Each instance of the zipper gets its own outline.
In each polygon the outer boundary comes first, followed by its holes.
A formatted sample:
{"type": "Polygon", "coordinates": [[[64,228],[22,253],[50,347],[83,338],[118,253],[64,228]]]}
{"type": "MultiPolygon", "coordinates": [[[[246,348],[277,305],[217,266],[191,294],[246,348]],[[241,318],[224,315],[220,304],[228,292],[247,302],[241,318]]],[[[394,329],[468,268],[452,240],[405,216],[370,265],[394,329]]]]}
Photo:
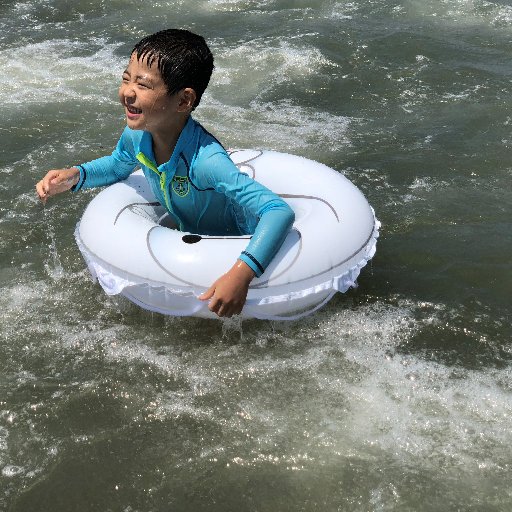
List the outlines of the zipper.
{"type": "Polygon", "coordinates": [[[160,180],[159,181],[161,191],[164,197],[165,203],[167,208],[178,221],[180,226],[180,230],[184,230],[182,224],[179,218],[175,213],[171,205],[170,198],[165,186],[166,178],[166,172],[160,172],[156,166],[156,164],[152,161],[143,153],[139,152],[136,156],[137,160],[159,176],[160,180]]]}

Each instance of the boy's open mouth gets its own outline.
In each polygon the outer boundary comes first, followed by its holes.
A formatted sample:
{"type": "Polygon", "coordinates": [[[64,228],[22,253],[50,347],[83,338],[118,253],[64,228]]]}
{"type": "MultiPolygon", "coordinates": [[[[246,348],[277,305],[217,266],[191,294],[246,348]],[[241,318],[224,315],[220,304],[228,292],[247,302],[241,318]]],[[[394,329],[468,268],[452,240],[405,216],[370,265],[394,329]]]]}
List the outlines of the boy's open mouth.
{"type": "Polygon", "coordinates": [[[131,106],[126,105],[126,109],[127,109],[129,113],[134,114],[141,114],[142,112],[142,110],[131,106]]]}

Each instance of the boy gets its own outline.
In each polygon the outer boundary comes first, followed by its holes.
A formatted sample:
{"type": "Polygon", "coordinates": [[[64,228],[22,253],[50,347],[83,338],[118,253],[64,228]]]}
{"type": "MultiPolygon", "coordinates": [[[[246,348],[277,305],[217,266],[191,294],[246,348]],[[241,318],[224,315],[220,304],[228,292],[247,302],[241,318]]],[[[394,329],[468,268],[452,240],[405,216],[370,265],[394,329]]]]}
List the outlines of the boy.
{"type": "Polygon", "coordinates": [[[191,113],[199,103],[213,71],[213,57],[203,37],[185,30],[169,29],[145,37],[134,47],[119,90],[119,99],[125,111],[127,125],[115,149],[111,155],[69,168],[49,171],[35,187],[43,203],[49,197],[65,191],[108,185],[127,178],[137,165],[141,167],[157,199],[167,208],[181,230],[199,234],[227,236],[232,235],[253,234],[250,242],[229,271],[218,278],[206,292],[199,296],[199,300],[209,300],[209,309],[221,317],[240,313],[245,303],[250,283],[254,277],[261,275],[281,245],[294,220],[293,211],[285,202],[269,190],[239,171],[219,142],[191,117],[191,113]]]}

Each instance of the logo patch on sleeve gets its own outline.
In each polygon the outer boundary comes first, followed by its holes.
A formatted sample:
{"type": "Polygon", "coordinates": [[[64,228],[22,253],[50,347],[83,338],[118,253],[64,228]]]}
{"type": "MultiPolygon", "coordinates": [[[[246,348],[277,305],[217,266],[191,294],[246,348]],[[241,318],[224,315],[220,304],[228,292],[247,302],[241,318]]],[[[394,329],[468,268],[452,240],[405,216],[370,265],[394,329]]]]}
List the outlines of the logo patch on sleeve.
{"type": "Polygon", "coordinates": [[[180,197],[186,197],[190,190],[190,184],[189,180],[187,176],[177,176],[175,175],[172,180],[172,190],[180,197]]]}

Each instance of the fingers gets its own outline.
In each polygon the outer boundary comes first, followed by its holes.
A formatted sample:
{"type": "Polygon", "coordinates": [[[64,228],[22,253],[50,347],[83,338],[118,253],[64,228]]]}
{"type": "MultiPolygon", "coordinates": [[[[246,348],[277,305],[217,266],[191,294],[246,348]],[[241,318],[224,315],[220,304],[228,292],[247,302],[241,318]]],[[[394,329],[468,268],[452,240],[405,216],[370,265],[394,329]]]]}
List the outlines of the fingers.
{"type": "Polygon", "coordinates": [[[70,169],[52,170],[47,172],[43,179],[36,184],[36,190],[39,197],[44,203],[48,197],[55,195],[68,190],[76,183],[79,176],[79,171],[75,167],[70,169]]]}
{"type": "Polygon", "coordinates": [[[214,297],[210,302],[208,306],[209,310],[216,314],[220,317],[225,317],[229,318],[235,315],[240,314],[243,308],[243,303],[238,302],[225,303],[220,299],[214,297]]]}
{"type": "Polygon", "coordinates": [[[250,281],[254,276],[254,272],[247,266],[250,271],[250,276],[247,276],[243,267],[241,272],[237,262],[234,267],[219,278],[215,282],[206,292],[198,297],[202,300],[209,300],[208,309],[220,317],[230,317],[241,313],[247,297],[250,281]]]}
{"type": "Polygon", "coordinates": [[[44,191],[43,186],[42,180],[36,184],[36,191],[40,200],[41,200],[43,204],[45,204],[48,196],[47,197],[47,193],[44,191]]]}
{"type": "Polygon", "coordinates": [[[210,301],[208,305],[208,309],[219,316],[223,316],[223,315],[226,310],[226,308],[223,302],[219,298],[213,297],[210,301]]]}
{"type": "Polygon", "coordinates": [[[203,294],[199,295],[198,299],[204,301],[212,298],[214,294],[215,290],[215,284],[214,284],[205,292],[203,294]]]}
{"type": "Polygon", "coordinates": [[[60,173],[56,170],[53,170],[48,172],[42,180],[42,188],[44,192],[47,196],[51,195],[52,187],[52,185],[57,185],[58,183],[57,179],[60,173]]]}
{"type": "Polygon", "coordinates": [[[203,301],[210,300],[208,306],[209,310],[216,314],[220,317],[230,317],[241,312],[242,306],[237,303],[231,303],[230,301],[224,302],[223,299],[215,295],[216,291],[216,287],[217,283],[214,283],[209,289],[198,297],[198,299],[203,301]]]}
{"type": "Polygon", "coordinates": [[[220,298],[215,296],[216,286],[215,282],[209,289],[198,297],[198,299],[203,301],[210,300],[208,306],[209,310],[213,312],[219,316],[226,316],[227,308],[223,302],[220,298]]]}
{"type": "Polygon", "coordinates": [[[52,195],[51,190],[51,186],[52,180],[58,176],[59,172],[54,170],[47,173],[43,179],[39,181],[36,185],[36,191],[40,199],[44,204],[50,195],[52,195]]]}

